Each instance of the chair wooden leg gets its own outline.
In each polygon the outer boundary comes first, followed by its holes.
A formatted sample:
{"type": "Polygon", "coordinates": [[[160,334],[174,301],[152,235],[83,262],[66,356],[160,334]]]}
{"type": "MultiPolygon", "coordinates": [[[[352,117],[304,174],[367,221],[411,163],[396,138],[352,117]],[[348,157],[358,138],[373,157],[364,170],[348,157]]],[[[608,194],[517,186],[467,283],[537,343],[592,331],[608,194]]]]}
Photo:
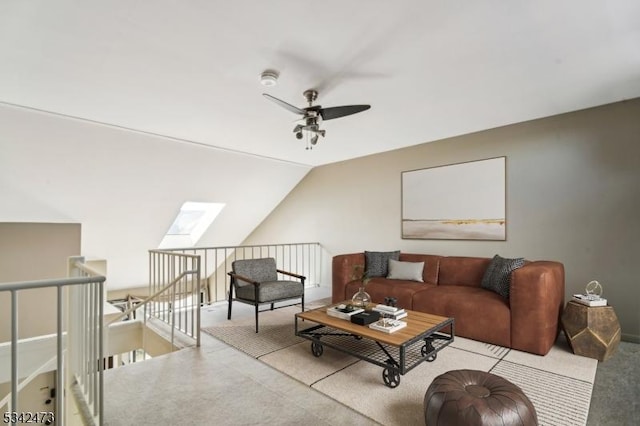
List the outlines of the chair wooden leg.
{"type": "Polygon", "coordinates": [[[271,303],[271,308],[269,309],[274,310],[274,303],[271,303]]]}
{"type": "Polygon", "coordinates": [[[231,318],[232,307],[233,291],[232,287],[230,287],[230,289],[228,293],[228,320],[232,319],[231,318]]]}
{"type": "Polygon", "coordinates": [[[302,297],[301,305],[302,309],[302,312],[304,312],[304,294],[303,292],[302,297]]]}

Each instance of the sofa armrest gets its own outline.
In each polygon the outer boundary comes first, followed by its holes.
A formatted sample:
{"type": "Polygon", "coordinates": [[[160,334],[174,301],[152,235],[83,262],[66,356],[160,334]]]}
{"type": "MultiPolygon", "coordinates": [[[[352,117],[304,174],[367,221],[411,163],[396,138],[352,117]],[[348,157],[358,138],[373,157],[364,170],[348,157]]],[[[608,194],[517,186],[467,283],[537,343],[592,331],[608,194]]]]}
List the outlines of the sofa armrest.
{"type": "Polygon", "coordinates": [[[560,320],[564,304],[565,285],[564,280],[564,267],[562,263],[551,261],[535,261],[529,263],[513,272],[511,278],[510,298],[511,320],[511,348],[543,355],[547,353],[556,341],[560,328],[560,320]]]}
{"type": "Polygon", "coordinates": [[[364,265],[365,261],[364,252],[360,253],[353,253],[334,256],[332,260],[332,303],[340,302],[348,299],[352,296],[347,297],[346,292],[346,284],[352,281],[353,269],[355,265],[364,265]]]}

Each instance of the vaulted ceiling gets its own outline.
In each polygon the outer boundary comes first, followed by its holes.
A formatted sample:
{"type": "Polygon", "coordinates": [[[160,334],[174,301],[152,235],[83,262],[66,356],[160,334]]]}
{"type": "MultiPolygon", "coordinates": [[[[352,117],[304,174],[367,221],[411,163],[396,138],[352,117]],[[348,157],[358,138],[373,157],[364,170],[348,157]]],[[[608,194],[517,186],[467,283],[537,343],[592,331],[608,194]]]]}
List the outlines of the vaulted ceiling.
{"type": "Polygon", "coordinates": [[[321,2],[235,0],[231,1],[188,0],[34,1],[10,0],[0,3],[0,102],[36,109],[186,141],[314,166],[640,96],[640,2],[633,0],[449,1],[326,0],[321,2]],[[371,110],[322,124],[328,135],[311,151],[291,133],[297,116],[260,96],[264,91],[299,107],[306,106],[301,92],[310,88],[318,89],[320,105],[371,104],[371,110]],[[277,86],[268,89],[259,84],[259,74],[269,68],[281,73],[277,86]]]}

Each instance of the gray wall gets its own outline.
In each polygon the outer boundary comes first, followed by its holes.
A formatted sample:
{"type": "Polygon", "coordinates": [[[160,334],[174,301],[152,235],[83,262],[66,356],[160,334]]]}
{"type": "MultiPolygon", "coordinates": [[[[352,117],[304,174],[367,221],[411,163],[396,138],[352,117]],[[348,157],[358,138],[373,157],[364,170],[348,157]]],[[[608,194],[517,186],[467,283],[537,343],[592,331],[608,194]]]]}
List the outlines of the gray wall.
{"type": "MultiPolygon", "coordinates": [[[[251,235],[244,243],[273,243],[294,241],[320,241],[331,256],[354,251],[400,249],[404,251],[449,255],[492,256],[497,253],[504,256],[523,256],[529,259],[552,259],[564,263],[566,271],[566,298],[577,292],[582,292],[589,281],[596,279],[604,286],[604,295],[615,309],[621,323],[624,339],[640,342],[640,284],[635,264],[640,258],[640,98],[628,101],[508,126],[315,168],[297,186],[289,195],[251,235]],[[417,169],[488,158],[507,156],[507,241],[478,241],[403,240],[400,235],[401,171],[417,169]]],[[[324,274],[324,285],[330,285],[330,275],[324,274]]],[[[424,123],[405,124],[429,126],[426,116],[424,123]]]]}

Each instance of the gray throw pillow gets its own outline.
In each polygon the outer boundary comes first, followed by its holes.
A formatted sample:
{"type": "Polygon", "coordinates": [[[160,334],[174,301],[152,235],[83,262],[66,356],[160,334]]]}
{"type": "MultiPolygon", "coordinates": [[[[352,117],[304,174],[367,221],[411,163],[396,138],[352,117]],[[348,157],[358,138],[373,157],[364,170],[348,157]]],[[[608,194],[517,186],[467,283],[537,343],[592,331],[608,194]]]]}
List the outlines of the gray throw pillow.
{"type": "Polygon", "coordinates": [[[423,282],[423,278],[424,262],[411,262],[397,261],[389,258],[388,265],[388,272],[387,279],[407,280],[423,282]]]}
{"type": "Polygon", "coordinates": [[[481,282],[481,287],[493,291],[507,299],[509,298],[511,279],[511,273],[525,264],[524,258],[513,258],[515,259],[503,258],[496,254],[487,268],[481,282]]]}
{"type": "Polygon", "coordinates": [[[379,277],[386,277],[388,273],[388,259],[399,260],[400,251],[382,252],[365,251],[365,268],[368,278],[379,277]]]}

